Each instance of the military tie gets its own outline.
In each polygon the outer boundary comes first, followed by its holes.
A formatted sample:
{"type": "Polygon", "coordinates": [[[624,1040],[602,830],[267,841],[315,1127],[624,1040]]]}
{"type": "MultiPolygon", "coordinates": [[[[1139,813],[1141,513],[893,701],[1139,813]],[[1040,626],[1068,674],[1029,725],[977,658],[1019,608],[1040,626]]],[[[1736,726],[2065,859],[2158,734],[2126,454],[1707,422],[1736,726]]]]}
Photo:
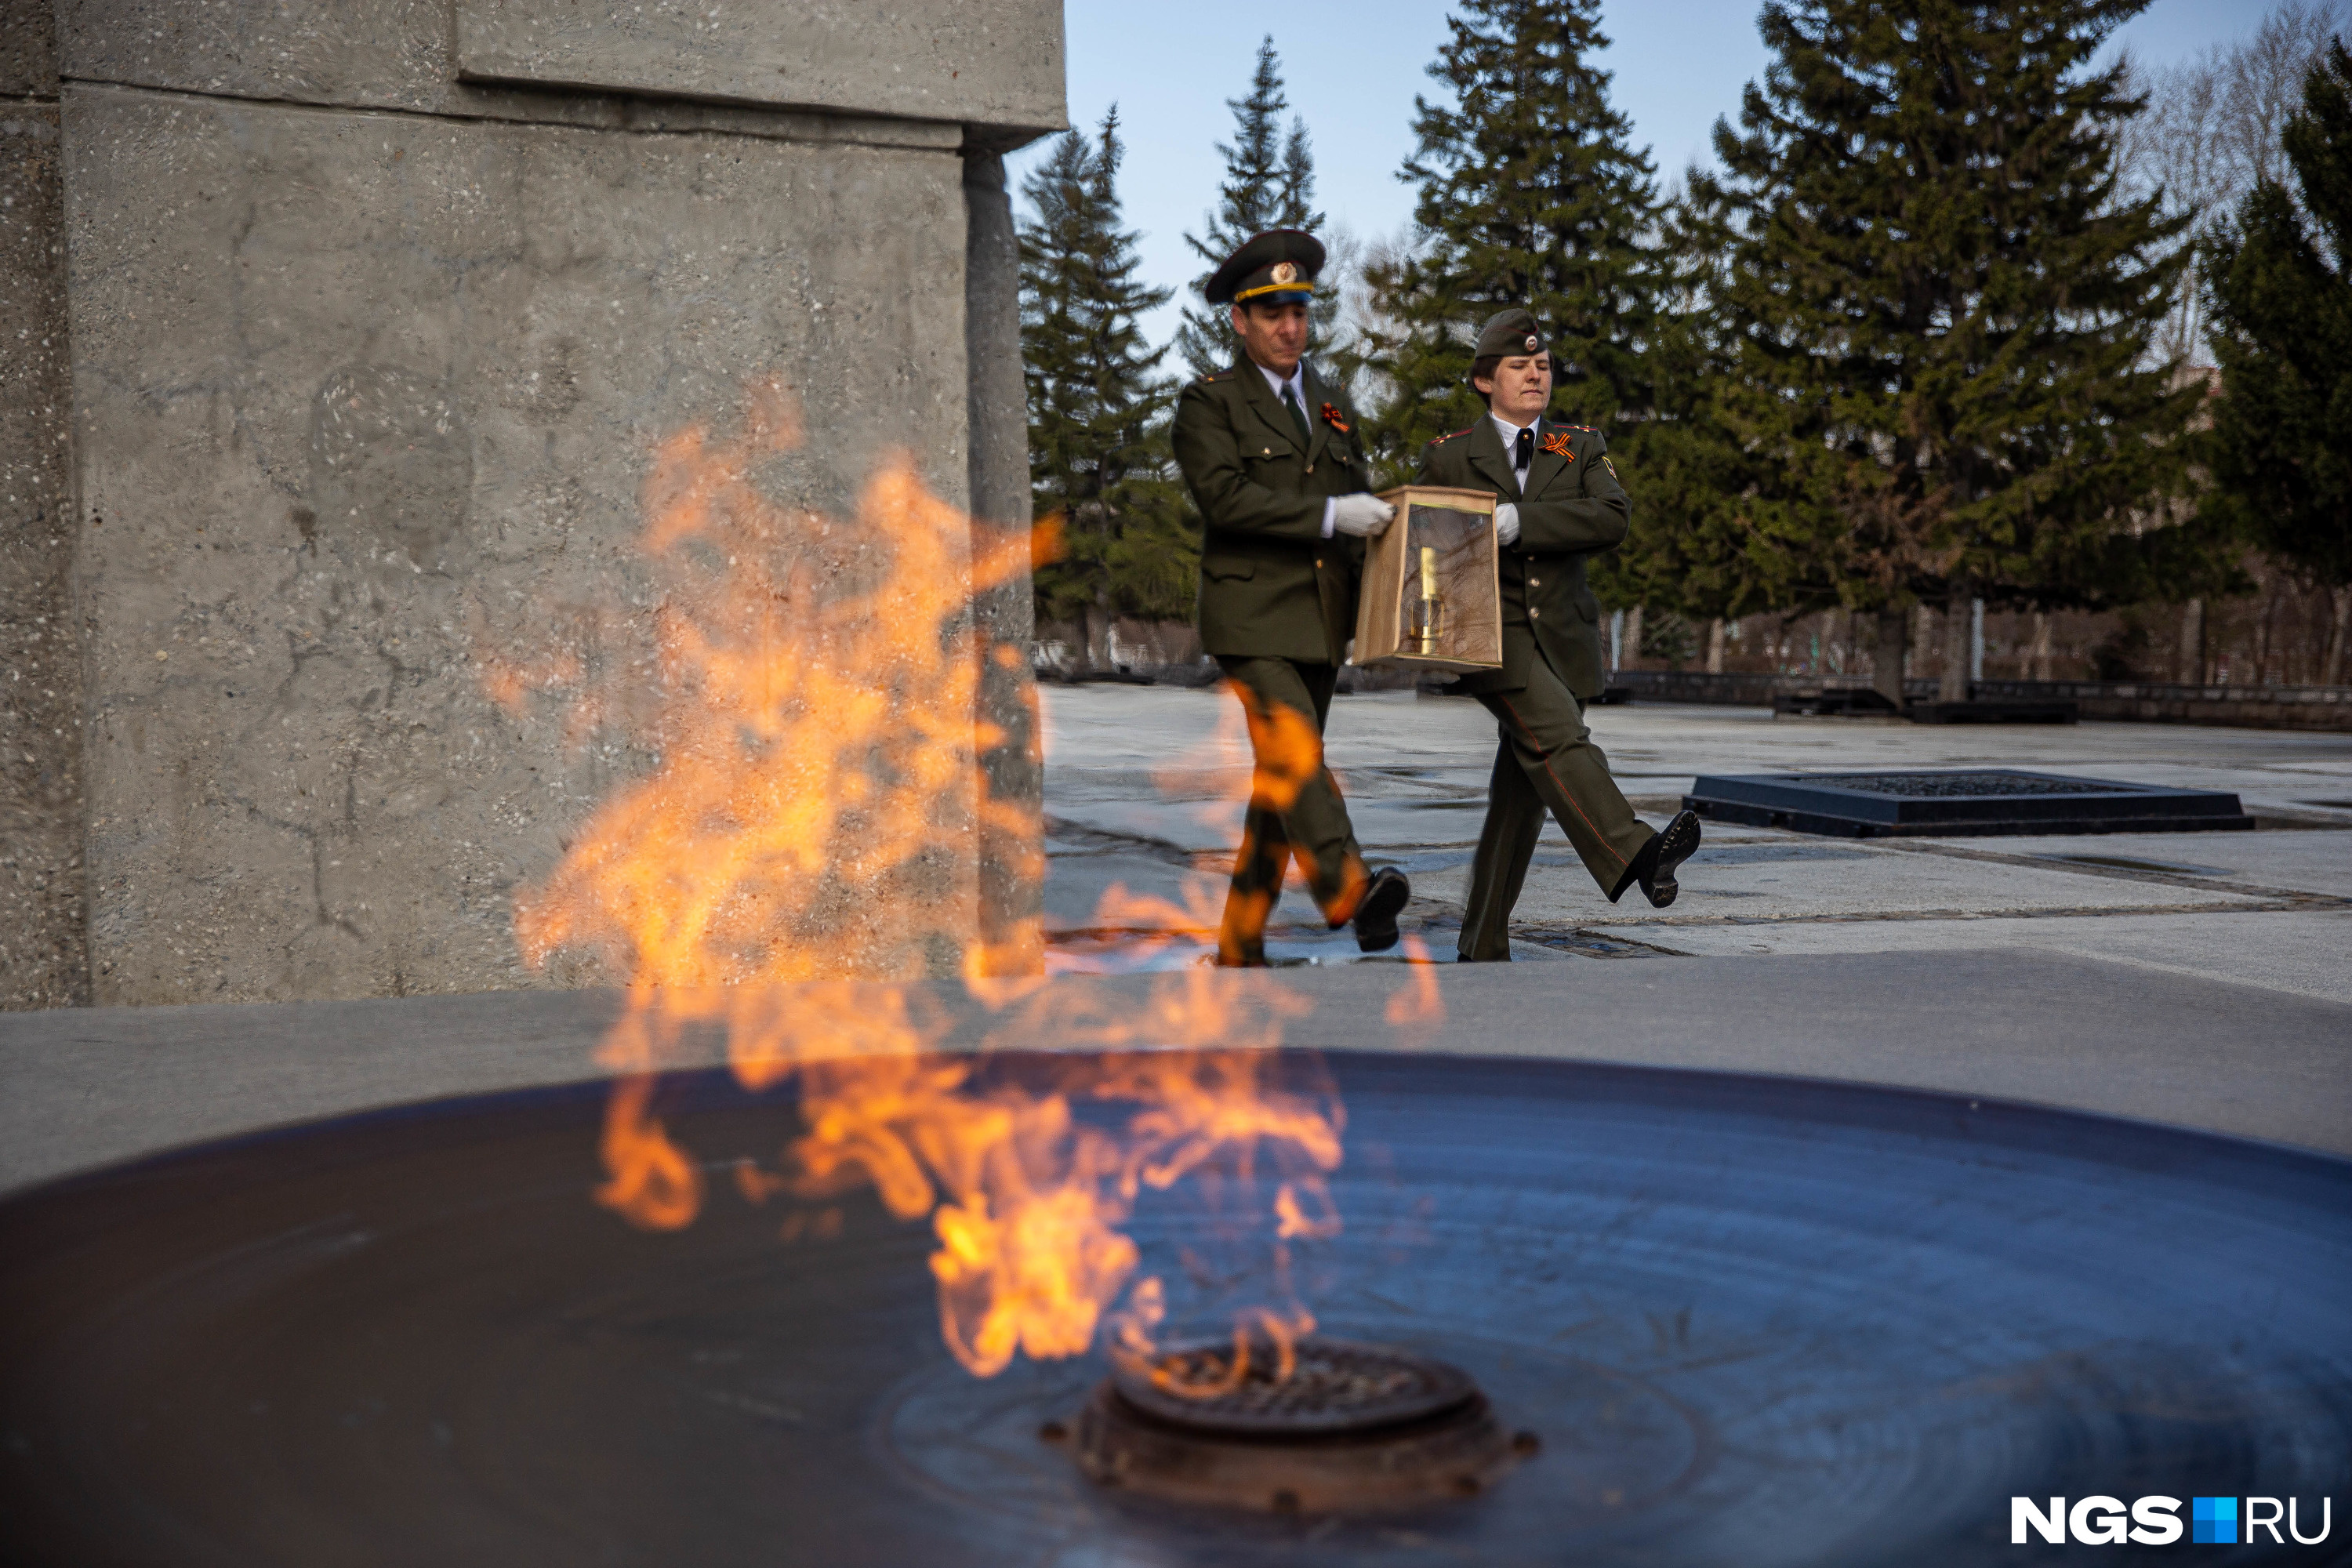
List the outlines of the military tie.
{"type": "Polygon", "coordinates": [[[1519,428],[1515,440],[1513,464],[1515,478],[1524,492],[1531,464],[1534,442],[1533,426],[1519,428]]]}
{"type": "Polygon", "coordinates": [[[1302,450],[1310,444],[1310,429],[1307,416],[1289,383],[1286,382],[1282,390],[1283,401],[1296,426],[1302,450]]]}

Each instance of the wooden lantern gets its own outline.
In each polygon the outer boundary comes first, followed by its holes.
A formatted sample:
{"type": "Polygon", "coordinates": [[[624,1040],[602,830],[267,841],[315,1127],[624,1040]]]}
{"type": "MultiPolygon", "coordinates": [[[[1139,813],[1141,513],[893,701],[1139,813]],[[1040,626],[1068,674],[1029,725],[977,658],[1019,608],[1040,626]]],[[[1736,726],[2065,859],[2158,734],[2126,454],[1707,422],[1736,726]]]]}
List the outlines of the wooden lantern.
{"type": "Polygon", "coordinates": [[[1358,665],[1469,672],[1499,668],[1502,663],[1501,616],[1495,495],[1486,491],[1415,485],[1385,491],[1380,497],[1398,509],[1388,530],[1368,544],[1352,661],[1358,665]]]}

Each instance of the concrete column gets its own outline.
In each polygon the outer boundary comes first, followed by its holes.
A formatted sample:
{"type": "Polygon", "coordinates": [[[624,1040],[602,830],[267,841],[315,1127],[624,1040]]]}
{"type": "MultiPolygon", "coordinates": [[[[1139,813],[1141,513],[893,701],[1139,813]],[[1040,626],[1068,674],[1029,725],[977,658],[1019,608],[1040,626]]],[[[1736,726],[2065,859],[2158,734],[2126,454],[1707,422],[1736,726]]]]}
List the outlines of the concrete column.
{"type": "MultiPolygon", "coordinates": [[[[509,920],[515,890],[547,873],[593,807],[652,762],[627,714],[582,731],[561,698],[495,700],[484,667],[494,658],[573,668],[624,706],[651,704],[659,590],[638,547],[644,484],[656,443],[698,426],[724,439],[752,382],[782,380],[802,395],[805,438],[754,476],[762,494],[796,516],[845,512],[884,454],[903,447],[940,498],[985,511],[1020,485],[987,465],[1001,461],[1002,379],[976,397],[971,355],[1002,338],[1008,291],[988,284],[989,321],[968,324],[967,264],[978,242],[1001,279],[1007,217],[971,238],[963,149],[1013,147],[1061,123],[1061,17],[1055,0],[921,0],[866,9],[751,0],[709,12],[574,7],[566,0],[302,1],[267,8],[58,0],[62,187],[71,395],[81,795],[71,834],[86,863],[90,994],[104,1004],[323,998],[601,983],[614,977],[592,956],[541,971],[522,963],[509,920]]],[[[937,902],[979,916],[977,849],[941,852],[937,902]]],[[[11,46],[28,0],[0,0],[11,46]]]]}
{"type": "Polygon", "coordinates": [[[1905,609],[1885,606],[1876,613],[1876,634],[1873,662],[1873,689],[1899,709],[1905,702],[1904,683],[1909,615],[1905,609]]]}
{"type": "Polygon", "coordinates": [[[1948,598],[1942,619],[1940,650],[1942,657],[1938,676],[1938,700],[1948,702],[1964,701],[1969,698],[1969,641],[1971,618],[1968,610],[1972,595],[1956,592],[1948,598]]]}
{"type": "Polygon", "coordinates": [[[0,1008],[32,1008],[82,1004],[89,994],[83,869],[81,624],[74,594],[75,510],[71,497],[70,355],[67,303],[58,81],[49,0],[0,0],[0,1008]]]}
{"type": "MultiPolygon", "coordinates": [[[[1002,738],[980,752],[984,784],[996,806],[1017,814],[1019,828],[1001,824],[983,833],[979,872],[982,934],[1002,973],[1031,973],[1043,969],[1036,923],[1043,908],[1042,760],[1036,724],[1036,694],[1029,651],[1034,626],[1031,576],[1025,572],[981,595],[974,608],[987,647],[979,699],[979,721],[1002,738]]],[[[1024,384],[1021,356],[1017,237],[1002,154],[982,144],[965,148],[963,176],[966,219],[965,297],[971,508],[977,530],[1001,536],[1026,534],[1032,513],[1024,384]]]]}
{"type": "Polygon", "coordinates": [[[1985,604],[1981,598],[1972,598],[1970,602],[1969,668],[1969,678],[1971,687],[1982,681],[1985,648],[1984,621],[1985,617],[1985,604]]]}

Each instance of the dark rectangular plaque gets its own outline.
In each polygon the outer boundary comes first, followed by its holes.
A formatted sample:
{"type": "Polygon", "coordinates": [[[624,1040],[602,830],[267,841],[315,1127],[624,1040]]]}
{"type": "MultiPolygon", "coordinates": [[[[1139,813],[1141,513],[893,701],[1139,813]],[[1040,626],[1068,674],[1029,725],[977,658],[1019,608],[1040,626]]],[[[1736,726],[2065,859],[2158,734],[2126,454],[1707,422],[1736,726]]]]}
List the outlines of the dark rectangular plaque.
{"type": "Polygon", "coordinates": [[[1711,820],[1844,837],[1916,836],[1947,837],[2251,829],[2255,826],[2234,793],[2172,789],[2011,770],[1699,776],[1683,805],[1711,820]]]}

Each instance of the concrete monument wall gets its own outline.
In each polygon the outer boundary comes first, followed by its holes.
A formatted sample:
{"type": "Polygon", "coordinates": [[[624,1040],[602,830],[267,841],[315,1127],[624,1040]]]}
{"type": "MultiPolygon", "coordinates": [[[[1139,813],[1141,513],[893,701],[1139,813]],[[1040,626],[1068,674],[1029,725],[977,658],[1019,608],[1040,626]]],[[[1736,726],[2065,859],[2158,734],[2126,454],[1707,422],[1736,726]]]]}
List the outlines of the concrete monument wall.
{"type": "Polygon", "coordinates": [[[58,90],[48,0],[0,0],[0,1006],[36,1007],[76,1005],[89,1000],[82,876],[81,676],[72,592],[75,535],[68,443],[70,372],[66,304],[58,90]]]}
{"type": "MultiPolygon", "coordinates": [[[[0,297],[0,326],[30,321],[70,343],[70,369],[9,343],[5,460],[10,526],[0,564],[7,681],[5,1003],[13,1006],[363,996],[585,983],[595,973],[525,968],[509,927],[513,889],[550,869],[593,805],[649,760],[614,743],[580,747],[556,708],[501,708],[484,689],[484,655],[561,649],[616,662],[650,653],[653,592],[634,544],[652,444],[688,425],[730,426],[747,379],[778,374],[803,393],[807,441],[761,476],[777,500],[843,511],[886,447],[913,444],[925,481],[948,500],[1026,520],[1017,356],[999,363],[1013,296],[1000,153],[1061,123],[1060,12],[1033,0],[972,5],[901,72],[909,12],[836,7],[814,40],[798,0],[730,5],[728,35],[697,44],[685,11],[648,5],[643,25],[519,0],[327,0],[230,10],[60,0],[53,79],[33,57],[9,110],[10,180],[37,215],[0,244],[62,260],[0,297]]],[[[1021,913],[1036,890],[1005,865],[971,870],[976,930],[1021,913]]],[[[1020,746],[990,759],[1002,788],[1034,799],[1034,766],[1020,746]]],[[[998,679],[980,717],[1018,720],[1026,693],[998,679]]],[[[1001,632],[1017,632],[1026,596],[982,608],[1001,632]]]]}

